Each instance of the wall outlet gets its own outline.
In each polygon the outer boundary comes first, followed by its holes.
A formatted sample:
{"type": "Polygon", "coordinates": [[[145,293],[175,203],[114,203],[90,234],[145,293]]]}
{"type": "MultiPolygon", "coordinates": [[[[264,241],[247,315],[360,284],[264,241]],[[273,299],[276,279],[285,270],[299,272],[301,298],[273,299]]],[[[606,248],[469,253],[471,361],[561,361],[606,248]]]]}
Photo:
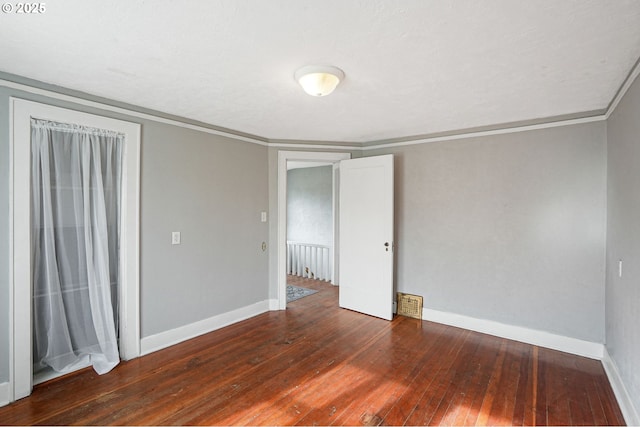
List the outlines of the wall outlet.
{"type": "Polygon", "coordinates": [[[262,211],[261,214],[261,222],[267,222],[267,213],[266,211],[262,211]]]}
{"type": "Polygon", "coordinates": [[[179,232],[173,232],[171,233],[172,239],[172,245],[176,245],[181,244],[181,233],[179,232]]]}

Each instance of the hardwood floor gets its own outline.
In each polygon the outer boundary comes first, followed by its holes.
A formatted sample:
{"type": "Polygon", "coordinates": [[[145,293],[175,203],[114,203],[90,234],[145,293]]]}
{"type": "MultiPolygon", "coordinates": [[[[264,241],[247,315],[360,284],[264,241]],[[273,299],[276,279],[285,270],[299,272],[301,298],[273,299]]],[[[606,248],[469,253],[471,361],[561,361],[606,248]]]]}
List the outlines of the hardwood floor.
{"type": "Polygon", "coordinates": [[[88,369],[36,386],[31,396],[0,409],[0,424],[93,425],[378,425],[622,425],[624,421],[600,362],[563,353],[443,325],[404,317],[397,317],[391,322],[337,308],[337,288],[322,282],[295,278],[293,284],[321,291],[315,294],[290,303],[287,312],[269,312],[245,321],[120,365],[107,375],[99,376],[88,369]]]}

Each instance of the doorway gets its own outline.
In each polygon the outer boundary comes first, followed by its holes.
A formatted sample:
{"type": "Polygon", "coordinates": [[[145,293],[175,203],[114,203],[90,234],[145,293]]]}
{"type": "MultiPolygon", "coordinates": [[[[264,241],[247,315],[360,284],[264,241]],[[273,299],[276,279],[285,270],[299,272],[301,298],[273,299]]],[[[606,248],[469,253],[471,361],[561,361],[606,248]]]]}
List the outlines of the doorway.
{"type": "Polygon", "coordinates": [[[289,161],[287,167],[287,274],[319,280],[333,282],[334,223],[333,214],[334,198],[335,194],[334,188],[333,167],[332,163],[315,162],[311,163],[289,161]]]}
{"type": "Polygon", "coordinates": [[[119,265],[121,285],[119,291],[120,308],[118,314],[120,330],[119,349],[120,357],[127,360],[138,356],[140,339],[139,322],[139,175],[140,153],[140,125],[15,98],[11,98],[11,114],[12,118],[10,182],[11,194],[10,219],[10,319],[10,377],[9,384],[10,402],[31,394],[33,382],[32,317],[33,273],[31,215],[32,206],[31,193],[31,118],[113,131],[124,135],[122,162],[122,191],[120,211],[120,257],[119,265]]]}
{"type": "MultiPolygon", "coordinates": [[[[287,299],[286,285],[287,277],[287,167],[290,162],[313,164],[323,163],[321,164],[333,165],[334,183],[335,187],[339,170],[337,166],[340,161],[350,159],[351,157],[350,153],[322,152],[311,152],[279,151],[278,156],[278,240],[277,262],[278,308],[282,310],[286,309],[287,299]]],[[[338,272],[338,265],[336,261],[338,255],[339,249],[335,243],[338,241],[336,233],[339,233],[339,226],[336,222],[336,214],[337,204],[334,203],[333,215],[334,231],[333,242],[334,240],[334,249],[332,259],[334,283],[338,272]]]]}

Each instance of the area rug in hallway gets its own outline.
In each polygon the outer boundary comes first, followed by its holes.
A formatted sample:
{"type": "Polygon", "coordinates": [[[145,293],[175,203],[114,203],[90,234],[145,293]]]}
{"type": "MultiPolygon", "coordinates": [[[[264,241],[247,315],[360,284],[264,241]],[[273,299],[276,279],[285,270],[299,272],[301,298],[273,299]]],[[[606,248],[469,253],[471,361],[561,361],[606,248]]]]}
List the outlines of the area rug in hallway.
{"type": "Polygon", "coordinates": [[[318,291],[292,285],[287,285],[287,302],[291,302],[318,292],[318,291]]]}

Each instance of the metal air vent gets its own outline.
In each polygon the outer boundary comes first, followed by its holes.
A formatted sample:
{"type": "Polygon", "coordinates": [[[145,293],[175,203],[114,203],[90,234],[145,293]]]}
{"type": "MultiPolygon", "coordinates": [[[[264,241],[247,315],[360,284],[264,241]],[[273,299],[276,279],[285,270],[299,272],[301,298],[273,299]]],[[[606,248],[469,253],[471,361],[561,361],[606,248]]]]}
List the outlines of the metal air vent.
{"type": "Polygon", "coordinates": [[[418,319],[422,319],[423,296],[419,296],[397,292],[397,314],[418,319]]]}

